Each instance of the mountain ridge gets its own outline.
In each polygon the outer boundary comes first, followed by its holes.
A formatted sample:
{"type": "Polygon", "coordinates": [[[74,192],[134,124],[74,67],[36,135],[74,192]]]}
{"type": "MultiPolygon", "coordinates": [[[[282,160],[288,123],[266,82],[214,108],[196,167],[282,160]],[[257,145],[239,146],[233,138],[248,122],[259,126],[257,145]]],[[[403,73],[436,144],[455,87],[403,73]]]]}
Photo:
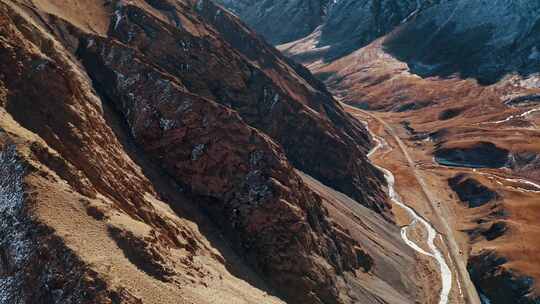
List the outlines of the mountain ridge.
{"type": "MultiPolygon", "coordinates": [[[[414,267],[410,249],[386,250],[373,257],[362,247],[376,243],[357,231],[354,236],[327,209],[328,202],[301,178],[295,169],[302,169],[320,181],[352,196],[360,211],[344,217],[369,218],[378,232],[383,225],[394,225],[381,177],[365,158],[372,141],[362,125],[345,112],[320,83],[303,67],[292,63],[243,26],[241,22],[208,1],[106,1],[87,5],[89,14],[77,14],[79,8],[87,4],[76,1],[39,0],[18,2],[2,0],[0,31],[0,120],[1,172],[7,175],[16,174],[23,188],[0,184],[1,199],[14,193],[23,195],[14,215],[8,207],[0,212],[2,223],[18,220],[21,239],[9,238],[13,230],[1,227],[0,284],[7,287],[0,294],[2,302],[71,303],[225,303],[232,300],[242,303],[280,303],[286,301],[309,303],[351,303],[358,299],[383,298],[390,303],[418,297],[417,285],[410,279],[397,283],[380,276],[379,267],[389,267],[402,275],[414,267]],[[394,290],[391,295],[378,295],[374,285],[394,290]],[[19,243],[33,243],[23,253],[18,250],[19,243]],[[361,294],[352,286],[364,286],[361,294]],[[21,174],[17,171],[20,165],[27,169],[21,174]]],[[[379,236],[392,245],[400,235],[396,230],[379,236]]]]}

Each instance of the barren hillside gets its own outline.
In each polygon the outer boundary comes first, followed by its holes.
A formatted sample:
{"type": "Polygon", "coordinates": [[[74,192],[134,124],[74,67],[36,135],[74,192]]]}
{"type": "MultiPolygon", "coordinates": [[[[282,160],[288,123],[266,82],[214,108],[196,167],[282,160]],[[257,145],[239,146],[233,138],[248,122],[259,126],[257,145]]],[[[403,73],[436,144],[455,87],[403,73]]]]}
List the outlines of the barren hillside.
{"type": "Polygon", "coordinates": [[[424,296],[419,281],[425,281],[431,270],[418,268],[413,251],[402,243],[385,191],[385,179],[365,157],[373,142],[363,124],[352,117],[306,69],[290,61],[244,26],[236,17],[209,1],[128,0],[110,1],[48,0],[1,0],[0,13],[0,303],[350,303],[378,301],[384,303],[411,303],[424,296]],[[363,223],[359,230],[354,223],[363,223]]]}

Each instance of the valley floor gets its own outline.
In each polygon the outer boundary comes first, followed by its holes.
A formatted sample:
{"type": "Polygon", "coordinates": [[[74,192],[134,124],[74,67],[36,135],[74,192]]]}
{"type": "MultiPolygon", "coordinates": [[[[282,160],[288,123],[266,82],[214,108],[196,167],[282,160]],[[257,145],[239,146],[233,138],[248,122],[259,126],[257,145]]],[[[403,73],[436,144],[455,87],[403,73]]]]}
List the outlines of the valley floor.
{"type": "MultiPolygon", "coordinates": [[[[494,303],[537,303],[540,275],[539,244],[536,240],[540,235],[540,228],[537,219],[540,214],[540,156],[540,141],[538,96],[540,89],[538,76],[509,75],[498,83],[484,87],[473,79],[463,79],[457,76],[422,78],[410,72],[408,65],[394,58],[383,50],[384,38],[356,52],[332,63],[316,62],[308,63],[313,72],[324,78],[334,94],[342,101],[349,112],[363,121],[367,121],[375,135],[383,138],[393,149],[377,153],[375,163],[391,171],[396,177],[398,193],[420,214],[430,220],[444,238],[442,246],[447,252],[447,261],[456,276],[449,303],[480,303],[479,296],[494,303]]],[[[406,224],[411,220],[394,207],[399,225],[406,224]]],[[[438,265],[431,265],[431,269],[437,269],[438,265]]],[[[433,288],[437,294],[440,287],[433,288]]],[[[423,232],[414,232],[422,236],[423,232]]]]}
{"type": "MultiPolygon", "coordinates": [[[[391,172],[395,172],[398,195],[405,198],[408,205],[435,228],[437,232],[436,244],[444,254],[446,263],[450,269],[452,277],[449,281],[451,288],[449,294],[437,297],[442,286],[435,284],[430,286],[431,290],[426,291],[433,299],[427,303],[481,303],[476,290],[470,279],[466,267],[466,258],[464,258],[463,253],[456,241],[454,230],[447,221],[449,210],[438,203],[444,199],[443,194],[440,190],[436,191],[427,185],[422,172],[417,168],[415,160],[411,157],[407,148],[392,126],[376,114],[345,105],[349,113],[361,120],[367,122],[370,127],[377,131],[371,134],[377,136],[383,144],[378,152],[372,158],[375,163],[386,168],[391,168],[391,172]]],[[[412,218],[397,205],[393,209],[397,216],[399,226],[408,226],[408,234],[412,234],[415,243],[429,252],[427,242],[427,230],[422,226],[413,224],[417,221],[412,218]]],[[[438,276],[444,278],[443,273],[438,273],[438,276]]],[[[432,260],[425,263],[434,264],[432,260]]]]}

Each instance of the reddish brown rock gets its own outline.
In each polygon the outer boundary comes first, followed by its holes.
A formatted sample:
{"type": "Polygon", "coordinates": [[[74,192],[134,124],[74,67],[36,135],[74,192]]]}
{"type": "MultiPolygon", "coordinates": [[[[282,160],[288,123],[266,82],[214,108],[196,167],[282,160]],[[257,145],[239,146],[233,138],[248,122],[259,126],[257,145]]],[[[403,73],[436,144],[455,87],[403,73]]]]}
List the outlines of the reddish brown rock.
{"type": "Polygon", "coordinates": [[[292,63],[247,29],[235,18],[209,1],[200,1],[195,4],[174,3],[163,0],[147,2],[157,11],[168,16],[168,22],[153,17],[139,7],[127,5],[117,9],[119,18],[110,24],[109,35],[143,54],[148,62],[179,80],[189,92],[209,99],[236,110],[247,124],[264,132],[282,146],[288,158],[295,167],[310,174],[325,183],[351,196],[364,205],[390,218],[384,192],[378,187],[384,180],[379,172],[367,161],[365,154],[372,143],[368,134],[360,123],[348,116],[327,91],[307,70],[292,63]],[[177,25],[176,19],[190,21],[182,26],[177,25]]]}
{"type": "Polygon", "coordinates": [[[321,206],[320,198],[307,189],[296,174],[278,145],[261,132],[246,125],[235,111],[220,105],[208,99],[191,94],[175,79],[156,70],[145,62],[140,54],[113,41],[94,38],[93,42],[89,48],[79,50],[79,54],[103,97],[113,102],[123,114],[134,137],[146,153],[154,158],[202,206],[227,233],[239,251],[287,298],[294,301],[335,303],[339,302],[334,280],[336,273],[358,269],[362,260],[354,248],[354,242],[326,219],[326,212],[321,206]],[[306,291],[313,293],[312,298],[305,298],[306,291]]]}
{"type": "MultiPolygon", "coordinates": [[[[34,295],[50,302],[77,303],[78,294],[85,294],[97,303],[138,303],[145,299],[150,303],[179,298],[185,303],[211,301],[195,288],[209,285],[224,295],[223,284],[239,285],[250,303],[263,298],[276,303],[260,290],[268,290],[294,303],[347,303],[352,301],[343,290],[342,273],[373,268],[371,257],[337,224],[331,222],[319,196],[313,193],[293,170],[295,165],[356,196],[360,202],[385,214],[387,210],[376,171],[367,164],[364,154],[370,141],[360,125],[352,122],[318,82],[292,67],[272,50],[268,53],[269,67],[260,66],[220,37],[220,33],[196,13],[194,3],[180,4],[171,12],[165,2],[151,1],[122,5],[112,2],[95,8],[100,16],[110,12],[109,36],[84,27],[77,16],[53,16],[41,10],[39,5],[52,9],[41,1],[24,6],[0,3],[0,112],[2,129],[22,152],[20,157],[32,170],[24,177],[25,219],[35,219],[40,230],[24,235],[23,241],[46,246],[39,255],[24,255],[24,265],[45,264],[32,269],[31,277],[23,277],[6,297],[15,298],[20,290],[43,289],[34,295]],[[50,272],[59,273],[60,281],[51,290],[47,276],[50,272]],[[231,243],[236,252],[230,252],[224,243],[231,243]],[[215,241],[223,233],[227,241],[215,241]],[[201,209],[213,220],[208,222],[201,209]]],[[[0,271],[10,278],[25,274],[23,268],[13,267],[13,252],[2,250],[0,271]]],[[[1,240],[8,240],[9,230],[0,231],[1,240]]],[[[3,224],[11,216],[0,213],[3,224]]],[[[73,8],[66,3],[65,12],[73,8]]]]}

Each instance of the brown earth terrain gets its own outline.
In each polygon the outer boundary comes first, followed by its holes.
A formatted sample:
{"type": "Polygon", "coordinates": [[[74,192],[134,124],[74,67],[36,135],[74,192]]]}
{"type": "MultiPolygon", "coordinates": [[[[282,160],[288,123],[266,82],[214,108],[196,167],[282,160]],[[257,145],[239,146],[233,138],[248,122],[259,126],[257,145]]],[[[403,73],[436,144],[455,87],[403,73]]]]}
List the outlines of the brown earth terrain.
{"type": "MultiPolygon", "coordinates": [[[[471,278],[481,294],[498,299],[495,303],[533,303],[538,296],[540,276],[539,244],[536,240],[540,231],[537,219],[540,214],[540,180],[538,174],[538,157],[540,153],[538,97],[540,90],[537,76],[509,75],[497,83],[487,86],[478,84],[475,79],[462,79],[458,76],[422,78],[410,72],[408,66],[384,51],[384,37],[350,55],[331,63],[311,63],[312,70],[325,80],[334,93],[346,103],[354,107],[367,110],[379,119],[387,123],[404,142],[415,164],[415,169],[427,181],[426,186],[436,197],[438,210],[447,220],[458,241],[463,260],[467,263],[471,278]]],[[[404,161],[385,157],[385,166],[402,166],[404,161]]],[[[441,228],[441,223],[428,209],[423,213],[441,228]]],[[[397,180],[408,178],[397,168],[397,180]]],[[[391,143],[389,134],[377,133],[391,143]]],[[[295,51],[302,52],[301,46],[295,51]]]]}
{"type": "MultiPolygon", "coordinates": [[[[393,181],[401,199],[389,192],[397,222],[405,233],[413,238],[412,248],[425,256],[433,252],[433,243],[423,242],[432,233],[428,224],[417,230],[418,215],[434,225],[442,239],[441,250],[449,253],[447,260],[455,278],[449,301],[441,294],[441,303],[493,303],[498,304],[539,303],[538,291],[537,228],[539,183],[538,122],[540,118],[540,79],[538,75],[540,30],[540,5],[537,1],[517,0],[396,1],[392,0],[366,1],[343,0],[337,1],[253,0],[251,6],[244,1],[220,0],[222,4],[230,8],[244,20],[291,58],[305,65],[329,86],[333,94],[343,102],[352,106],[348,111],[370,125],[377,145],[370,155],[376,166],[384,172],[387,181],[393,181]],[[291,27],[281,25],[283,19],[290,20],[291,27]],[[413,211],[401,212],[409,204],[413,211]]],[[[433,287],[444,291],[449,279],[442,266],[443,288],[433,287]]]]}
{"type": "Polygon", "coordinates": [[[383,176],[365,157],[373,142],[361,122],[354,119],[306,69],[290,61],[250,31],[233,16],[208,1],[147,1],[1,0],[0,5],[0,273],[0,303],[284,303],[429,303],[431,291],[422,290],[433,274],[400,239],[399,231],[386,196],[383,176]]]}
{"type": "MultiPolygon", "coordinates": [[[[477,1],[459,1],[457,6],[437,1],[369,1],[378,9],[358,27],[347,5],[359,12],[371,11],[368,3],[309,1],[315,15],[299,6],[290,12],[301,25],[306,15],[315,18],[307,29],[281,28],[274,43],[305,37],[279,47],[285,54],[306,65],[309,70],[281,54],[230,13],[210,0],[0,0],[0,303],[294,303],[317,304],[380,303],[454,303],[535,304],[540,302],[540,203],[540,77],[524,63],[537,61],[535,3],[494,1],[492,6],[501,9],[481,17],[489,21],[508,11],[509,29],[521,24],[530,30],[512,60],[502,57],[514,35],[496,27],[462,36],[452,33],[454,15],[484,7],[477,1]],[[476,33],[485,38],[476,47],[485,51],[490,39],[500,37],[500,49],[451,64],[470,49],[444,50],[448,39],[477,39],[476,33]],[[409,42],[421,39],[431,20],[443,20],[430,39],[437,51],[432,57],[424,46],[418,56],[409,42]]],[[[268,10],[260,26],[269,30],[268,21],[278,10],[268,10]]],[[[458,20],[469,30],[476,18],[458,20]]],[[[278,9],[280,3],[267,0],[266,4],[278,9]]]]}

